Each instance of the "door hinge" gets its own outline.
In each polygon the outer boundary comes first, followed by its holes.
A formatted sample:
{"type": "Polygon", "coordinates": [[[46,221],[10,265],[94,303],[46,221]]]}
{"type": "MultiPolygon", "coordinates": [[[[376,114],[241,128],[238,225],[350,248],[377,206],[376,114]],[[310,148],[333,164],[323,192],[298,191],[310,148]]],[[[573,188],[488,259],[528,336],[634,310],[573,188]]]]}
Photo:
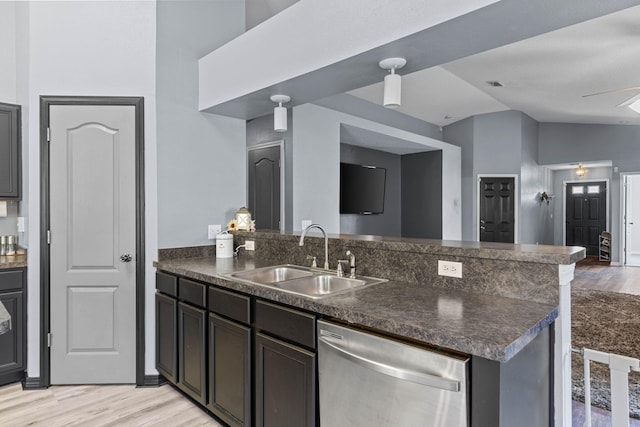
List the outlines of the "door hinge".
{"type": "Polygon", "coordinates": [[[51,231],[49,230],[47,230],[47,244],[51,245],[51,231]]]}
{"type": "Polygon", "coordinates": [[[50,349],[51,345],[51,340],[52,336],[51,333],[47,333],[47,345],[50,349]]]}
{"type": "Polygon", "coordinates": [[[50,142],[50,129],[48,126],[47,131],[47,142],[50,142]]]}

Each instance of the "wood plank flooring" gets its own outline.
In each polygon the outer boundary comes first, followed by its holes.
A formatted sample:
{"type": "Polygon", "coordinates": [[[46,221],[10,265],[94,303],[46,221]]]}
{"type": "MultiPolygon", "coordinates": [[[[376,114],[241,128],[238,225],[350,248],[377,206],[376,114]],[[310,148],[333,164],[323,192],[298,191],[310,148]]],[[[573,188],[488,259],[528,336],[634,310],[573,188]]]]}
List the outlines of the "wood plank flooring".
{"type": "Polygon", "coordinates": [[[0,387],[0,426],[6,427],[41,426],[47,427],[70,426],[190,426],[222,427],[223,426],[168,384],[157,388],[137,388],[132,385],[53,386],[48,389],[23,391],[20,382],[0,387]]]}

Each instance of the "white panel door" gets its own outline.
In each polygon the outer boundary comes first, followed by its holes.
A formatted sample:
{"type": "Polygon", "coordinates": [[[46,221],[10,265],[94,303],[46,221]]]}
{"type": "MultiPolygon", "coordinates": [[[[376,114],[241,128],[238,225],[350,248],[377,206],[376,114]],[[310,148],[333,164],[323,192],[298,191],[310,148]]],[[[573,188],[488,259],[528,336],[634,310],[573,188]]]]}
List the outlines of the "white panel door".
{"type": "Polygon", "coordinates": [[[625,197],[626,203],[626,209],[625,242],[626,246],[625,257],[625,264],[629,266],[640,266],[640,175],[629,175],[625,177],[626,191],[625,197]]]}
{"type": "Polygon", "coordinates": [[[50,266],[51,384],[135,383],[135,280],[136,276],[135,167],[135,111],[133,106],[50,106],[50,266]]]}

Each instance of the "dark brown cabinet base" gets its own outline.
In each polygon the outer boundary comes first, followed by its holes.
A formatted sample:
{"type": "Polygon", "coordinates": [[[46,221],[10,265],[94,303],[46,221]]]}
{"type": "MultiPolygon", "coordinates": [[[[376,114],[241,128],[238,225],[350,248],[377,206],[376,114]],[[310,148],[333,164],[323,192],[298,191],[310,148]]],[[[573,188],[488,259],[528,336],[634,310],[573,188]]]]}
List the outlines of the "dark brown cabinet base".
{"type": "Polygon", "coordinates": [[[11,319],[11,328],[0,335],[0,385],[22,380],[25,376],[26,359],[26,269],[17,269],[13,270],[0,270],[0,301],[8,313],[11,319]]]}

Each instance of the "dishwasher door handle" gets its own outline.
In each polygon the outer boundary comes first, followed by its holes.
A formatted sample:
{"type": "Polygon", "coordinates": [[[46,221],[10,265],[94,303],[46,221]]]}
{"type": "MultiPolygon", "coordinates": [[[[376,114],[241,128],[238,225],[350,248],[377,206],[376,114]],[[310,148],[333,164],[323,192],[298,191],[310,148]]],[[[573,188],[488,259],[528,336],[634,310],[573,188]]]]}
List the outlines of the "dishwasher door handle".
{"type": "Polygon", "coordinates": [[[363,356],[354,353],[332,342],[324,336],[320,336],[318,339],[328,346],[345,359],[352,361],[361,366],[392,377],[411,382],[439,389],[456,392],[460,392],[460,381],[445,378],[430,374],[423,373],[390,365],[385,363],[369,359],[363,356]]]}

